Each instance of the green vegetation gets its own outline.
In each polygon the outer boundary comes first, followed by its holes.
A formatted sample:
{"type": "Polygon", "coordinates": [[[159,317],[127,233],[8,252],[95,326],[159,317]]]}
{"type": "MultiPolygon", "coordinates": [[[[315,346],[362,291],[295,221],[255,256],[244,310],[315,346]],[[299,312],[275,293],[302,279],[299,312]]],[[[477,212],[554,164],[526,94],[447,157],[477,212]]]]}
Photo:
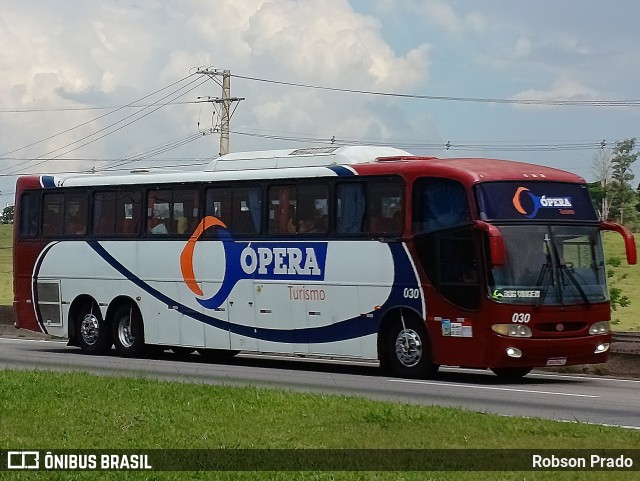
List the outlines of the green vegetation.
{"type": "Polygon", "coordinates": [[[0,305],[12,305],[13,301],[13,291],[12,274],[13,270],[12,255],[12,244],[13,226],[11,225],[4,224],[0,226],[0,305]]]}
{"type": "MultiPolygon", "coordinates": [[[[618,428],[530,419],[510,418],[441,407],[427,407],[371,401],[353,397],[304,394],[254,388],[238,388],[98,376],[78,373],[26,372],[0,371],[0,447],[42,449],[109,449],[328,448],[471,449],[475,448],[518,449],[640,449],[640,432],[618,428]]],[[[142,475],[115,473],[76,473],[75,479],[369,479],[430,479],[429,473],[346,473],[167,473],[155,472],[142,475]]],[[[432,479],[489,479],[522,480],[524,473],[468,473],[443,472],[430,474],[432,479]]],[[[602,479],[603,473],[556,472],[552,473],[526,473],[526,479],[589,480],[602,479]]],[[[70,479],[67,473],[30,473],[30,478],[51,479],[58,474],[60,479],[70,479]]],[[[637,473],[612,473],[606,473],[607,479],[632,480],[637,473]]]]}
{"type": "MultiPolygon", "coordinates": [[[[620,306],[611,314],[614,321],[613,328],[618,331],[640,331],[640,265],[629,266],[626,262],[623,239],[617,233],[604,232],[604,248],[607,261],[607,267],[610,276],[608,280],[612,293],[616,289],[620,290],[620,296],[626,296],[631,303],[626,307],[620,306]]],[[[12,281],[12,225],[0,225],[0,305],[11,305],[13,300],[12,281]]],[[[640,238],[638,238],[638,247],[640,247],[640,238]]]]}
{"type": "MultiPolygon", "coordinates": [[[[640,265],[631,266],[627,264],[623,239],[619,234],[612,232],[604,232],[604,248],[607,267],[609,288],[613,300],[617,294],[619,304],[612,312],[613,329],[617,331],[640,331],[640,265]],[[625,296],[629,304],[625,306],[625,296]]],[[[640,238],[636,233],[636,240],[640,248],[640,238]]]]}

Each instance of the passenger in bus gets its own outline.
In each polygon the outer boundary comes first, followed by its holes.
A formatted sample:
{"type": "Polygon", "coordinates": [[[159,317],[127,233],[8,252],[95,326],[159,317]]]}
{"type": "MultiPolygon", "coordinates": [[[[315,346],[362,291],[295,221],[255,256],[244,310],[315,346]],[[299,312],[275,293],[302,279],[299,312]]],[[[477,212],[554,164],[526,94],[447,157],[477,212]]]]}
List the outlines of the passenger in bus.
{"type": "Polygon", "coordinates": [[[318,209],[314,209],[312,214],[310,218],[302,219],[299,222],[299,233],[321,233],[326,232],[327,228],[327,216],[322,215],[322,214],[318,209]]]}
{"type": "Polygon", "coordinates": [[[155,235],[156,234],[168,234],[168,230],[165,224],[162,220],[156,218],[153,218],[149,219],[149,232],[155,235]]]}
{"type": "Polygon", "coordinates": [[[181,217],[177,217],[176,222],[177,231],[179,234],[183,234],[187,233],[188,227],[188,221],[187,217],[183,216],[179,216],[181,217]]]}

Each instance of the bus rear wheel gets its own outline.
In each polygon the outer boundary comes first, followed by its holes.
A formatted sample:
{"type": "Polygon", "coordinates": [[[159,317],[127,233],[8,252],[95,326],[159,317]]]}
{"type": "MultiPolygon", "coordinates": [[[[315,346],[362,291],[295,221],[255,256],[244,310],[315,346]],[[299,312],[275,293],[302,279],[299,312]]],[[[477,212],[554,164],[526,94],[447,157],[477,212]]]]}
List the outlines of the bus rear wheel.
{"type": "Polygon", "coordinates": [[[513,367],[509,368],[493,368],[491,369],[494,373],[498,377],[505,380],[515,380],[520,379],[528,374],[531,370],[531,368],[523,367],[513,367]]]}
{"type": "Polygon", "coordinates": [[[141,355],[144,349],[144,337],[142,319],[137,309],[132,306],[123,305],[117,309],[114,315],[112,325],[112,333],[114,344],[116,351],[120,356],[127,357],[135,357],[141,355]]]}
{"type": "Polygon", "coordinates": [[[430,345],[424,325],[415,319],[405,319],[397,318],[392,324],[387,332],[384,361],[383,366],[399,377],[414,378],[431,378],[437,373],[439,366],[432,363],[430,345]]]}
{"type": "Polygon", "coordinates": [[[108,327],[103,319],[99,308],[95,302],[88,302],[80,308],[77,322],[76,323],[76,337],[80,348],[87,353],[96,354],[104,354],[111,348],[112,342],[108,327]]]}

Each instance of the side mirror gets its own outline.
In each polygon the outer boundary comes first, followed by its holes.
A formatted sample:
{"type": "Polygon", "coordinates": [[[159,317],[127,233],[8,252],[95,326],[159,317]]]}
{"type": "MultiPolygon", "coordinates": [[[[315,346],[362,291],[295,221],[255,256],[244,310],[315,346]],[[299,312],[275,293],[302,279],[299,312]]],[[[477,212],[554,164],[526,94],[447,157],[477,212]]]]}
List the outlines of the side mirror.
{"type": "Polygon", "coordinates": [[[608,221],[603,221],[599,224],[601,230],[618,232],[622,236],[624,240],[627,262],[629,264],[634,266],[637,262],[637,253],[635,239],[630,229],[626,227],[616,223],[608,221]]]}
{"type": "Polygon", "coordinates": [[[503,236],[499,228],[487,222],[481,221],[474,221],[474,228],[487,232],[489,240],[490,258],[492,265],[497,266],[506,265],[506,249],[503,236]]]}

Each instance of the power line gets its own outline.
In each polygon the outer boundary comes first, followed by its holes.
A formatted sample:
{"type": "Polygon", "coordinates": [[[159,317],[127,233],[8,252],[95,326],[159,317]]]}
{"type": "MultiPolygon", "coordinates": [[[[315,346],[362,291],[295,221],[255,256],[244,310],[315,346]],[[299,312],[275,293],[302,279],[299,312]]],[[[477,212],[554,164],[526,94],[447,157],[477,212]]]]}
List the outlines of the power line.
{"type": "MultiPolygon", "coordinates": [[[[115,109],[130,108],[142,108],[152,106],[154,104],[142,104],[134,103],[132,104],[121,105],[103,106],[68,107],[33,108],[0,108],[0,114],[5,113],[35,113],[58,112],[90,111],[115,109]]],[[[198,100],[196,101],[190,101],[171,102],[166,105],[184,105],[204,103],[206,101],[198,100]]]]}
{"type": "Polygon", "coordinates": [[[191,74],[169,85],[155,91],[128,104],[116,108],[112,111],[70,128],[22,147],[14,149],[14,150],[0,154],[0,157],[19,151],[46,141],[58,136],[79,128],[117,112],[125,108],[133,106],[139,102],[167,89],[172,87],[196,74],[191,74]]]}
{"type": "Polygon", "coordinates": [[[503,143],[495,144],[489,143],[439,142],[409,141],[400,139],[391,139],[384,141],[379,140],[347,139],[332,137],[303,137],[280,135],[265,134],[243,131],[232,131],[233,134],[265,139],[303,143],[347,146],[348,145],[362,145],[389,146],[401,148],[408,150],[417,149],[476,151],[526,152],[545,151],[572,151],[600,149],[601,140],[593,141],[561,143],[557,142],[543,143],[503,143]]]}
{"type": "MultiPolygon", "coordinates": [[[[155,103],[152,105],[158,105],[158,107],[130,121],[119,127],[107,132],[102,135],[53,157],[46,159],[29,167],[30,169],[54,159],[59,158],[67,154],[99,140],[122,129],[155,112],[166,105],[155,103]]],[[[99,133],[105,131],[122,122],[141,113],[142,112],[136,112],[117,121],[93,133],[40,156],[39,158],[49,155],[94,136],[99,133]]],[[[199,81],[195,79],[186,85],[179,88],[158,100],[163,100],[199,81]]],[[[194,90],[198,87],[207,82],[207,78],[185,92],[180,93],[170,101],[174,100],[194,90]]],[[[17,173],[15,169],[7,174],[17,173]]]]}
{"type": "Polygon", "coordinates": [[[241,79],[273,84],[337,92],[361,94],[390,97],[415,99],[439,101],[452,101],[482,103],[529,105],[564,106],[616,107],[636,107],[640,106],[640,99],[618,100],[555,100],[533,99],[514,99],[492,98],[424,95],[374,91],[322,86],[274,80],[233,74],[232,76],[241,79]]]}

